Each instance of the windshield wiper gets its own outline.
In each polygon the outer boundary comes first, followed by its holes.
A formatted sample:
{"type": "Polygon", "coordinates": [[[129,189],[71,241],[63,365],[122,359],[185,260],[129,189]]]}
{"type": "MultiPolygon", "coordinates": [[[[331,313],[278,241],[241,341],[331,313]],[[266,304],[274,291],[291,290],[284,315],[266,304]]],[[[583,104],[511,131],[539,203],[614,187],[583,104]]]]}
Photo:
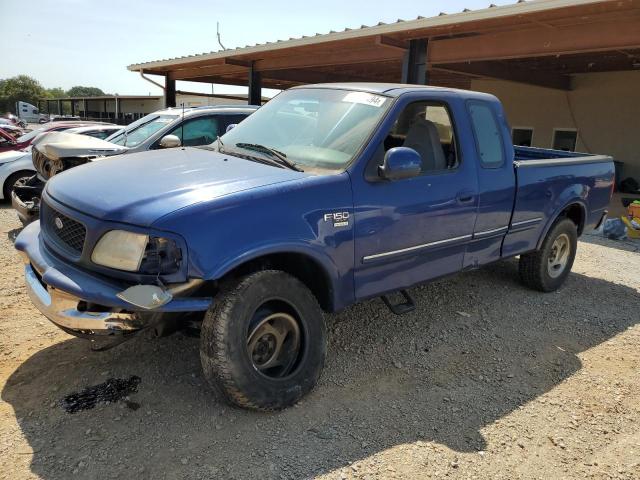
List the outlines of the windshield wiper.
{"type": "Polygon", "coordinates": [[[286,158],[286,154],[277,150],[260,144],[246,143],[236,143],[235,146],[245,149],[255,151],[269,155],[274,160],[276,164],[289,169],[296,171],[304,171],[295,165],[296,164],[286,158]]]}

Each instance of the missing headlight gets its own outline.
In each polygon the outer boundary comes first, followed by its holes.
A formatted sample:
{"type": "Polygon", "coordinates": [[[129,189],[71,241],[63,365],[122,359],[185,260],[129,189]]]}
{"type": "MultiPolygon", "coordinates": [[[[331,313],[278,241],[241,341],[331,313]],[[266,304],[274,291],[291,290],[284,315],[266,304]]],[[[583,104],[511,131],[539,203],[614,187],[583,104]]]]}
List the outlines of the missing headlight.
{"type": "Polygon", "coordinates": [[[148,242],[140,265],[139,272],[143,274],[163,275],[175,273],[179,270],[182,257],[181,251],[174,240],[158,237],[150,237],[148,242]]]}

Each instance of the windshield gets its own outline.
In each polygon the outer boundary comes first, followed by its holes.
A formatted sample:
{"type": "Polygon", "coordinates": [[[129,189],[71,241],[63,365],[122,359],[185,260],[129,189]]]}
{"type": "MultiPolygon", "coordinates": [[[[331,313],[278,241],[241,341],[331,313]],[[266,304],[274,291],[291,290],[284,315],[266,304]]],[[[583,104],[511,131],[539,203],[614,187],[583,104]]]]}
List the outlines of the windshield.
{"type": "Polygon", "coordinates": [[[104,140],[118,145],[130,147],[134,147],[143,142],[162,128],[176,119],[180,115],[167,115],[149,114],[126,127],[126,129],[119,131],[104,140]]]}
{"type": "Polygon", "coordinates": [[[230,153],[238,152],[247,153],[242,144],[250,144],[268,147],[285,154],[288,161],[292,162],[302,169],[306,167],[336,170],[344,169],[353,159],[387,110],[391,102],[387,97],[366,92],[311,88],[288,90],[277,96],[221,138],[224,146],[223,151],[230,153]]]}

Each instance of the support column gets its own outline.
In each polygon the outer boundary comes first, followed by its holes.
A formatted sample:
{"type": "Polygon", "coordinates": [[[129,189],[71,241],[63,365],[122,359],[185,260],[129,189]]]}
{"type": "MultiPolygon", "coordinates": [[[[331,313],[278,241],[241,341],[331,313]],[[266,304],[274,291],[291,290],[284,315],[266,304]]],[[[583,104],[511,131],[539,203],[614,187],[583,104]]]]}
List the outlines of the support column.
{"type": "Polygon", "coordinates": [[[253,105],[262,105],[262,92],[261,94],[262,86],[261,76],[260,72],[256,71],[254,67],[254,63],[252,62],[249,68],[248,73],[248,104],[253,105]]]}
{"type": "Polygon", "coordinates": [[[115,96],[115,121],[114,123],[118,124],[119,114],[120,106],[120,102],[118,96],[115,96]]]}
{"type": "Polygon", "coordinates": [[[165,107],[167,108],[172,107],[176,107],[176,81],[172,79],[169,79],[167,75],[165,78],[165,107]]]}
{"type": "Polygon", "coordinates": [[[83,106],[84,118],[87,119],[88,119],[89,115],[88,114],[88,103],[86,98],[84,98],[83,101],[83,106]]]}
{"type": "Polygon", "coordinates": [[[60,100],[57,100],[58,114],[58,115],[62,115],[62,100],[58,99],[60,100]]]}
{"type": "Polygon", "coordinates": [[[74,116],[75,114],[75,102],[74,100],[70,100],[70,107],[71,115],[74,116]]]}
{"type": "Polygon", "coordinates": [[[50,115],[51,111],[50,102],[50,100],[46,100],[46,105],[47,115],[50,115]]]}
{"type": "Polygon", "coordinates": [[[403,61],[401,83],[427,85],[429,81],[428,74],[428,39],[418,39],[409,41],[409,47],[405,54],[403,61]]]}

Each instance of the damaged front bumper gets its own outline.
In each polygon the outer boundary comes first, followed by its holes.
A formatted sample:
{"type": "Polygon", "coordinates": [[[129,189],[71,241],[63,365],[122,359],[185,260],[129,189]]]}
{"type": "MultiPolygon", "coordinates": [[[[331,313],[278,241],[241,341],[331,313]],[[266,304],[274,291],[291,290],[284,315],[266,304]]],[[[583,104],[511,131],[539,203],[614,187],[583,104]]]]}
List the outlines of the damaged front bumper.
{"type": "Polygon", "coordinates": [[[23,225],[27,225],[35,220],[39,218],[39,213],[40,201],[45,182],[39,179],[37,175],[33,175],[22,185],[16,185],[11,193],[11,200],[12,208],[16,211],[19,218],[23,225]]]}
{"type": "Polygon", "coordinates": [[[165,292],[172,297],[170,301],[153,309],[145,309],[127,302],[121,295],[130,285],[112,281],[77,268],[62,261],[49,252],[39,236],[39,222],[34,222],[23,230],[16,240],[15,246],[20,252],[25,264],[25,278],[28,296],[39,311],[53,323],[70,333],[81,336],[127,334],[146,328],[155,313],[185,313],[206,311],[212,303],[212,297],[188,297],[201,284],[202,280],[193,280],[184,283],[168,285],[165,292]]]}

